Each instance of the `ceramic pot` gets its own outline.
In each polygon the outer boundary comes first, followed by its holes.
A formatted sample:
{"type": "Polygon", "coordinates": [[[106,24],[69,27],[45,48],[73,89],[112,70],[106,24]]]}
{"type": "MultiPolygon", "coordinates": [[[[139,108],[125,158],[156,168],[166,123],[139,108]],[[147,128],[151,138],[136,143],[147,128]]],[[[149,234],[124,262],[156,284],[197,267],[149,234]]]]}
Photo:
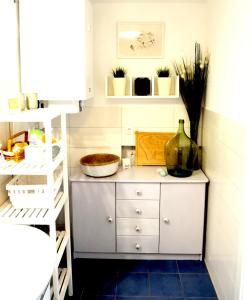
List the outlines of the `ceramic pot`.
{"type": "Polygon", "coordinates": [[[157,79],[158,91],[158,95],[161,96],[168,96],[170,95],[171,85],[171,78],[169,77],[158,77],[157,79]]]}
{"type": "Polygon", "coordinates": [[[113,86],[114,96],[125,96],[126,92],[126,79],[125,77],[123,78],[113,78],[113,86]]]}
{"type": "Polygon", "coordinates": [[[135,79],[134,84],[134,89],[135,95],[140,96],[146,96],[150,95],[151,91],[151,83],[149,78],[143,77],[139,77],[135,79]]]}

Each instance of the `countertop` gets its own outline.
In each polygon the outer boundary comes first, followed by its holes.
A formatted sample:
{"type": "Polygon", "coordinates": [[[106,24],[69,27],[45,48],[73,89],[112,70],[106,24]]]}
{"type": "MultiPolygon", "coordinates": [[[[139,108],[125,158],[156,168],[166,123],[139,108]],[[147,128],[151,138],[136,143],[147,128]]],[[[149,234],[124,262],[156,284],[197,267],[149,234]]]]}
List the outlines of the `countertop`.
{"type": "Polygon", "coordinates": [[[182,178],[174,177],[170,175],[163,177],[158,173],[158,169],[165,167],[157,166],[133,166],[127,169],[119,168],[116,174],[107,177],[97,178],[91,177],[84,175],[81,171],[77,169],[70,177],[70,181],[75,182],[131,182],[154,183],[206,183],[209,181],[205,174],[200,170],[194,171],[192,175],[188,177],[182,178]]]}

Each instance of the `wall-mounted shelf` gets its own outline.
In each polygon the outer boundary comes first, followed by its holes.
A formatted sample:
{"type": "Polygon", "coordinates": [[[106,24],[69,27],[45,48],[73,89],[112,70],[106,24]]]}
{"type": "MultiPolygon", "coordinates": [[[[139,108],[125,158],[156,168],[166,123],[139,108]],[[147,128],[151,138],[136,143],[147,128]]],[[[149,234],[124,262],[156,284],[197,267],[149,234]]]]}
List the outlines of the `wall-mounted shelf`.
{"type": "Polygon", "coordinates": [[[105,98],[108,99],[119,99],[117,100],[124,99],[175,99],[179,98],[179,76],[171,76],[171,84],[170,95],[166,96],[159,96],[158,93],[157,80],[157,76],[146,76],[140,75],[142,76],[127,76],[126,79],[126,95],[124,96],[115,96],[113,90],[113,77],[111,76],[106,76],[105,79],[105,98]],[[134,82],[137,77],[146,77],[150,79],[151,85],[150,95],[144,96],[140,96],[135,94],[134,91],[134,82]]]}

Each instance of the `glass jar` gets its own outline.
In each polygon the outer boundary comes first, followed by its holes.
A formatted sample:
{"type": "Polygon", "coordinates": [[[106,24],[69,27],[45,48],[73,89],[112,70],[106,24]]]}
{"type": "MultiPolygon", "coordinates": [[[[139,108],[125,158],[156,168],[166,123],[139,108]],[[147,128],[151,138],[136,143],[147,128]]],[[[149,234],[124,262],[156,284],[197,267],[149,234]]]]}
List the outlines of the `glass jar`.
{"type": "Polygon", "coordinates": [[[165,148],[165,153],[167,172],[171,175],[177,177],[187,177],[192,175],[195,159],[197,155],[198,147],[196,143],[191,139],[187,136],[184,130],[184,119],[179,119],[179,125],[177,133],[173,138],[166,143],[165,148]]]}

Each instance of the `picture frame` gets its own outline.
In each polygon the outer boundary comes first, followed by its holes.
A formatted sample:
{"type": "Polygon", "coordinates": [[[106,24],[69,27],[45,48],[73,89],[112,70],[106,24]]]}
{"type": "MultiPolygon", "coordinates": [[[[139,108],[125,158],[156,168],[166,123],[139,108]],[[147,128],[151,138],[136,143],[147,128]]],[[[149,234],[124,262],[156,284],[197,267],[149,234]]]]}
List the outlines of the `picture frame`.
{"type": "Polygon", "coordinates": [[[164,23],[160,22],[117,22],[117,58],[163,58],[164,54],[164,33],[165,27],[164,23]]]}

